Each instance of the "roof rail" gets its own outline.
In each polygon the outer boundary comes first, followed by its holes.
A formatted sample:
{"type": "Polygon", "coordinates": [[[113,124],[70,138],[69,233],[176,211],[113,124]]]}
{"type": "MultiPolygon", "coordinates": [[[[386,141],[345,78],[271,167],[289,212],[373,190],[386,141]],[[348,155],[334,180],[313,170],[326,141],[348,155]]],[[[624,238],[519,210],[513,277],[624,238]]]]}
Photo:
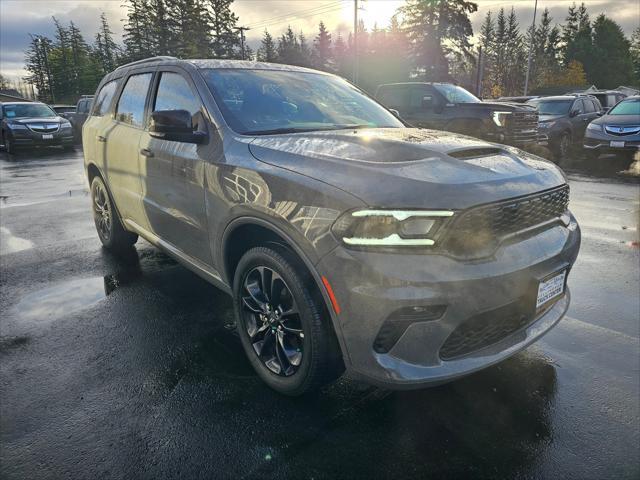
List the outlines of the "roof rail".
{"type": "Polygon", "coordinates": [[[141,64],[149,62],[165,60],[177,60],[177,58],[172,56],[154,56],[156,57],[152,57],[135,61],[118,67],[115,69],[117,70],[135,65],[141,64]]]}

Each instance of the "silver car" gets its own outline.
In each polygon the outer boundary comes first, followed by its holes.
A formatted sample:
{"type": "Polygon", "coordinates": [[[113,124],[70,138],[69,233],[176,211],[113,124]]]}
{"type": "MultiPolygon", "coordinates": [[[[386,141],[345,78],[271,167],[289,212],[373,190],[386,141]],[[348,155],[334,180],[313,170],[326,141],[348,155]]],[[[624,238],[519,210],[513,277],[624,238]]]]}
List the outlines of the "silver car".
{"type": "Polygon", "coordinates": [[[330,74],[291,66],[238,61],[188,60],[160,57],[129,64],[105,76],[83,130],[86,175],[91,186],[92,208],[98,234],[104,246],[115,251],[130,249],[140,235],[234,298],[238,332],[251,365],[269,386],[288,395],[299,395],[335,379],[346,369],[364,381],[393,388],[414,388],[446,382],[501,361],[540,338],[562,318],[571,300],[566,280],[580,248],[580,230],[569,209],[569,185],[556,165],[522,151],[457,134],[405,127],[392,113],[343,79],[330,74]]]}
{"type": "Polygon", "coordinates": [[[604,115],[591,122],[587,127],[584,140],[584,147],[592,156],[596,157],[603,153],[613,153],[633,158],[640,148],[640,96],[633,96],[622,100],[604,115]]]}

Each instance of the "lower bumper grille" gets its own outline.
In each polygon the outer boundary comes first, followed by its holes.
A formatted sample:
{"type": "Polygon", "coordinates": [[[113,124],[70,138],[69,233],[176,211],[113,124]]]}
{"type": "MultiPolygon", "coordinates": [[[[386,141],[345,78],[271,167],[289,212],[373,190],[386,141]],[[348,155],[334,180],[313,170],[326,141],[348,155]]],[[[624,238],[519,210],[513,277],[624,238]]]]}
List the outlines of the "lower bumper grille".
{"type": "Polygon", "coordinates": [[[456,328],[449,336],[440,349],[440,357],[444,360],[450,360],[464,356],[496,343],[510,335],[528,326],[534,319],[534,315],[527,311],[527,302],[523,299],[496,309],[481,313],[467,320],[456,328]]]}
{"type": "Polygon", "coordinates": [[[535,110],[530,112],[514,112],[507,118],[506,139],[511,143],[521,145],[531,143],[536,143],[538,139],[538,114],[535,110]]]}

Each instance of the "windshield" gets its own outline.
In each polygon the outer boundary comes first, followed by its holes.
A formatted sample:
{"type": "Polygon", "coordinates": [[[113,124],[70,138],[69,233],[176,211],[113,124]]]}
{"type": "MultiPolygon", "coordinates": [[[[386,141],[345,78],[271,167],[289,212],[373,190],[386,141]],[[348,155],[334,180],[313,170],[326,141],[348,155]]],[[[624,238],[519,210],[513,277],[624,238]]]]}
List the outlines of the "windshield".
{"type": "Polygon", "coordinates": [[[3,105],[3,117],[8,118],[24,118],[47,117],[55,117],[56,113],[49,107],[43,104],[38,104],[35,103],[31,104],[15,104],[3,105]]]}
{"type": "Polygon", "coordinates": [[[350,128],[403,127],[402,123],[383,107],[344,80],[330,75],[284,71],[237,69],[204,69],[203,75],[226,121],[235,132],[251,135],[350,128]]]}
{"type": "Polygon", "coordinates": [[[640,98],[634,99],[624,100],[619,103],[608,112],[608,115],[640,115],[640,98]]]}
{"type": "Polygon", "coordinates": [[[563,115],[568,113],[571,106],[574,100],[565,100],[547,101],[533,100],[526,103],[534,106],[537,110],[540,115],[563,115]]]}
{"type": "Polygon", "coordinates": [[[437,84],[433,86],[446,98],[449,103],[477,103],[482,101],[463,88],[458,86],[447,84],[437,84]]]}

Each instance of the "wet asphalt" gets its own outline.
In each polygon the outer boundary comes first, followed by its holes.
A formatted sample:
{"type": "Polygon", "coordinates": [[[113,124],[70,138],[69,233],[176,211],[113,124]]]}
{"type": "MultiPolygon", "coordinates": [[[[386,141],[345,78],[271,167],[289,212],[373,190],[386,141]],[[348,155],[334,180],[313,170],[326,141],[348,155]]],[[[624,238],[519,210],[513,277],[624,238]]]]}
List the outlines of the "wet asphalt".
{"type": "Polygon", "coordinates": [[[563,478],[640,478],[640,251],[638,241],[640,187],[637,179],[616,175],[621,165],[610,157],[586,166],[579,159],[570,164],[571,206],[583,229],[582,251],[568,281],[574,298],[567,317],[537,344],[497,366],[441,387],[409,392],[392,392],[358,383],[346,377],[315,395],[295,399],[282,397],[265,387],[253,372],[234,333],[231,299],[142,240],[121,258],[102,250],[92,223],[80,151],[65,153],[53,150],[26,153],[16,159],[0,153],[0,477],[5,479],[186,478],[563,478]]]}

